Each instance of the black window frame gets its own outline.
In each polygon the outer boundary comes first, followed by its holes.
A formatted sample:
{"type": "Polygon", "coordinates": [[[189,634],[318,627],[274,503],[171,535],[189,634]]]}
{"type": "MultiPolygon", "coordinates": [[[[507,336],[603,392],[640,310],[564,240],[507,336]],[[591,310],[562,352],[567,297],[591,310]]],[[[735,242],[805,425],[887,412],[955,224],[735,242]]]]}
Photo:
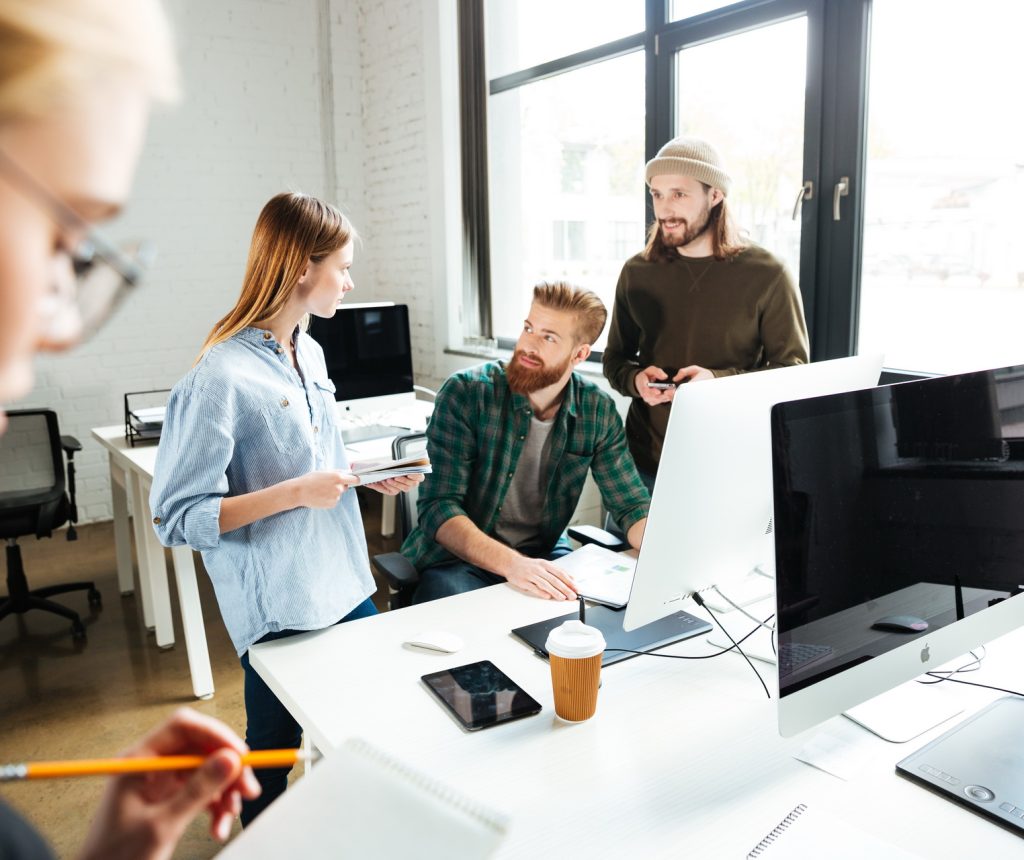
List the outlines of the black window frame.
{"type": "MultiPolygon", "coordinates": [[[[855,355],[859,304],[867,114],[867,86],[871,0],[745,0],[678,21],[669,21],[669,0],[633,0],[645,4],[644,31],[488,80],[484,44],[484,0],[459,0],[459,14],[464,263],[464,335],[496,341],[500,348],[511,349],[514,340],[495,337],[491,311],[487,167],[486,107],[489,96],[641,50],[645,52],[645,157],[650,160],[674,132],[674,57],[677,50],[800,15],[808,17],[807,92],[805,106],[804,178],[813,182],[814,194],[802,203],[802,233],[799,281],[810,335],[812,361],[855,355]],[[839,199],[841,219],[833,218],[833,193],[844,176],[849,192],[839,199]]],[[[653,218],[649,196],[645,194],[646,222],[653,218]]]]}

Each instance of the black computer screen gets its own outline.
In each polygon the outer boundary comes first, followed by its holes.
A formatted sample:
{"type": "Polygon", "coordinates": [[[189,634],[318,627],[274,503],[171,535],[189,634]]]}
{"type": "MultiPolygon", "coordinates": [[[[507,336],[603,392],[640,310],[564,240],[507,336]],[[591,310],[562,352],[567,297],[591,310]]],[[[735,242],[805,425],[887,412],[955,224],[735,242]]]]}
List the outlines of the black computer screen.
{"type": "Polygon", "coordinates": [[[780,691],[783,695],[903,644],[916,633],[876,629],[875,622],[895,616],[921,618],[933,631],[1019,592],[1024,580],[1024,374],[1023,366],[924,380],[776,405],[772,412],[774,511],[777,577],[778,647],[794,653],[786,673],[780,672],[780,691]]]}
{"type": "Polygon", "coordinates": [[[313,317],[308,333],[323,347],[328,374],[336,387],[336,400],[344,401],[413,391],[413,373],[408,310],[406,304],[340,308],[333,317],[328,319],[313,317]]]}

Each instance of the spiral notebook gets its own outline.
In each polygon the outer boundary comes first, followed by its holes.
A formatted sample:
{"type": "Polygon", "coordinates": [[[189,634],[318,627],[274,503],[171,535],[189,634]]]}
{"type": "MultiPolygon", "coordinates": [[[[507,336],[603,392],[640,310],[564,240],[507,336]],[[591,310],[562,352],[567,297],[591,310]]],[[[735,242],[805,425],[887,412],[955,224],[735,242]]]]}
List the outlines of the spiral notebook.
{"type": "Polygon", "coordinates": [[[801,802],[787,815],[748,852],[746,860],[778,860],[820,860],[824,857],[834,860],[862,860],[866,857],[882,857],[893,860],[921,860],[920,856],[906,851],[862,830],[853,827],[820,808],[810,808],[801,802]]]}
{"type": "Polygon", "coordinates": [[[504,814],[430,774],[424,773],[365,741],[351,738],[296,782],[218,855],[219,860],[278,860],[283,856],[314,860],[358,858],[416,858],[420,860],[487,860],[498,850],[510,823],[504,814]]]}

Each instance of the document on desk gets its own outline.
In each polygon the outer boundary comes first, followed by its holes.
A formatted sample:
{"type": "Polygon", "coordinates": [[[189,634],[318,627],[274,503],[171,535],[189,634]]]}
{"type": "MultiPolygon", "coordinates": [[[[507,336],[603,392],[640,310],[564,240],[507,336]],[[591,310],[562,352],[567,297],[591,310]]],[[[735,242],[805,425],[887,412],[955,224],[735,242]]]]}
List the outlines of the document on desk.
{"type": "Polygon", "coordinates": [[[578,594],[586,599],[617,609],[624,607],[628,602],[637,560],[594,544],[587,544],[567,555],[557,559],[553,562],[572,576],[576,583],[578,594]]]}
{"type": "Polygon", "coordinates": [[[800,803],[774,826],[747,854],[747,860],[773,860],[778,857],[782,860],[863,860],[867,858],[885,858],[889,860],[921,860],[919,855],[909,852],[849,824],[820,807],[800,803]]]}
{"type": "Polygon", "coordinates": [[[416,474],[431,474],[431,466],[428,458],[423,455],[416,455],[396,460],[388,459],[378,459],[353,462],[350,466],[352,473],[360,478],[360,483],[364,485],[374,483],[392,478],[416,474]]]}
{"type": "Polygon", "coordinates": [[[284,853],[296,858],[416,858],[420,860],[487,860],[498,850],[509,828],[509,817],[430,774],[416,770],[386,752],[360,739],[350,739],[296,782],[218,855],[221,860],[276,860],[284,853]]]}

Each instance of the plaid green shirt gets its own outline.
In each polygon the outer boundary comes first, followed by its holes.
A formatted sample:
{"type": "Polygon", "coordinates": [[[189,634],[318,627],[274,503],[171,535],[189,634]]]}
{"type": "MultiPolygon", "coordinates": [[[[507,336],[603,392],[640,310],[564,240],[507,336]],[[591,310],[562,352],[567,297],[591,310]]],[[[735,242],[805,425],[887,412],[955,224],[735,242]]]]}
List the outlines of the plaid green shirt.
{"type": "MultiPolygon", "coordinates": [[[[427,447],[433,470],[421,487],[418,498],[418,525],[403,543],[402,552],[419,570],[455,558],[434,540],[437,531],[447,520],[464,514],[487,535],[494,537],[494,529],[529,430],[532,409],[527,396],[510,391],[502,363],[492,362],[456,373],[441,388],[427,430],[427,447]]],[[[553,429],[542,524],[542,541],[553,548],[569,522],[578,502],[588,470],[592,471],[606,508],[625,531],[647,515],[650,499],[627,448],[624,428],[611,396],[575,373],[571,376],[553,429]]]]}

